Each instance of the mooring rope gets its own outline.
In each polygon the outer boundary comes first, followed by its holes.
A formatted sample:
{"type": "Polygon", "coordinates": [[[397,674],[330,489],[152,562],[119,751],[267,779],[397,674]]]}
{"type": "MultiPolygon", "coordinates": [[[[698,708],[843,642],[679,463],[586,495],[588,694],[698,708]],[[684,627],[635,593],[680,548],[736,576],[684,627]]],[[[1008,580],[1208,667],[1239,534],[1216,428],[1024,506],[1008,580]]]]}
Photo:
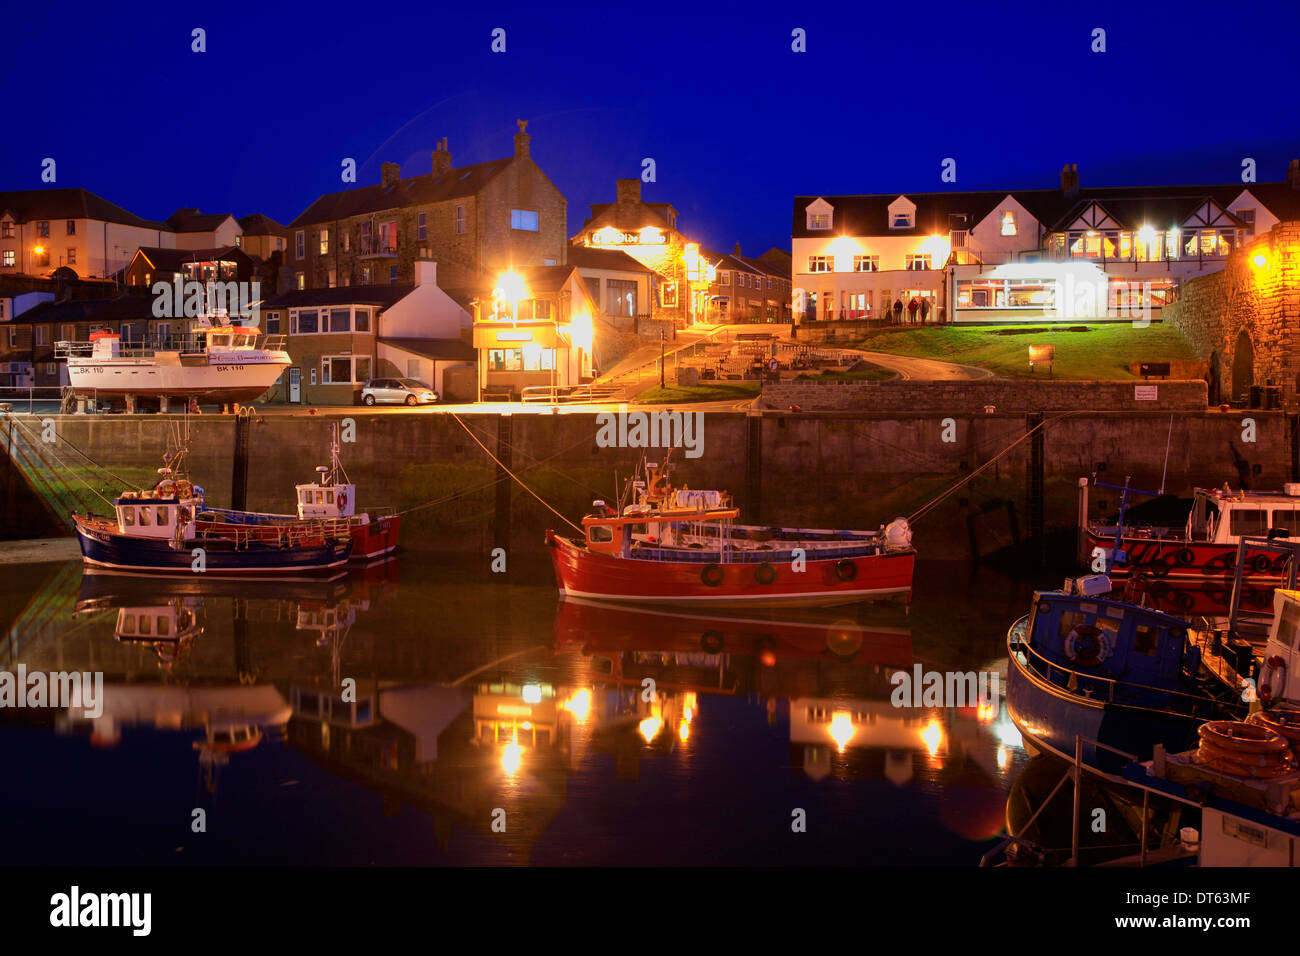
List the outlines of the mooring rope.
{"type": "MultiPolygon", "coordinates": [[[[58,464],[67,471],[88,490],[111,508],[113,507],[113,501],[94,488],[72,470],[58,455],[52,448],[48,450],[58,464]]],[[[13,416],[9,416],[9,420],[17,425],[20,430],[32,445],[33,456],[41,461],[42,457],[36,450],[37,440],[26,434],[28,429],[13,416]]]]}
{"type": "Polygon", "coordinates": [[[545,507],[580,534],[585,535],[584,530],[560,512],[544,499],[530,488],[502,462],[497,457],[465,424],[455,412],[449,413],[483,451],[511,478],[545,507]]]}

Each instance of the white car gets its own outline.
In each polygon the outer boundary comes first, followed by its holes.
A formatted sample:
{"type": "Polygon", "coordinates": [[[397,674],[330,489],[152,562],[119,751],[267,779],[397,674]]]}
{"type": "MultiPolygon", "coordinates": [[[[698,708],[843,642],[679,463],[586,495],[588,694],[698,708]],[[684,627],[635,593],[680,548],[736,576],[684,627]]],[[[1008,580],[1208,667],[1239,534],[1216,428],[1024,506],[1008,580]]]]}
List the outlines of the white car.
{"type": "Polygon", "coordinates": [[[400,404],[411,406],[422,404],[432,404],[438,402],[439,397],[432,389],[417,380],[406,378],[398,378],[369,380],[364,386],[361,393],[362,402],[368,407],[383,403],[400,404]]]}

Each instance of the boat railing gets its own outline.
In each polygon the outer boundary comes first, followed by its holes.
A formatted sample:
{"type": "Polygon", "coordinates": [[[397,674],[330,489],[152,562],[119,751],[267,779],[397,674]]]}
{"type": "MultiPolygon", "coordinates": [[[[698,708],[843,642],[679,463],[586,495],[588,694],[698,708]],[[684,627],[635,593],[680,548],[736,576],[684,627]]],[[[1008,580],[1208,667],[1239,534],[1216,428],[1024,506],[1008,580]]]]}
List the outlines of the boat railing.
{"type": "Polygon", "coordinates": [[[1120,704],[1139,709],[1153,709],[1142,700],[1165,699],[1170,703],[1158,709],[1168,711],[1177,706],[1176,712],[1192,718],[1212,719],[1226,709],[1239,711],[1245,708],[1221,700],[1176,690],[1105,677],[1089,671],[1070,668],[1049,659],[1032,646],[1027,638],[1028,614],[1017,621],[1008,631],[1008,656],[1055,686],[1064,689],[1082,699],[1100,703],[1120,704]],[[1106,692],[1104,697],[1091,692],[1098,687],[1106,692]],[[1069,690],[1068,685],[1073,678],[1078,690],[1069,690]]]}
{"type": "MultiPolygon", "coordinates": [[[[639,544],[630,551],[631,558],[650,560],[709,563],[741,563],[788,562],[794,560],[793,549],[763,551],[756,549],[738,549],[733,547],[711,548],[661,548],[639,544]]],[[[813,560],[824,559],[817,556],[816,552],[829,552],[839,559],[877,556],[880,552],[879,547],[874,546],[837,548],[818,548],[808,554],[813,560]]]]}

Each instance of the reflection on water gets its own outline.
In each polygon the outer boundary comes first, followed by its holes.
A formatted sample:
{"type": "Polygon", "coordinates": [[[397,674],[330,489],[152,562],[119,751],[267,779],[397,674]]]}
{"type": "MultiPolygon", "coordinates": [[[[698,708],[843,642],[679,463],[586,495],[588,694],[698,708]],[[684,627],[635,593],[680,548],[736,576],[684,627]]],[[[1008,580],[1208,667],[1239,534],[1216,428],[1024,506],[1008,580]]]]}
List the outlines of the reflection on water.
{"type": "Polygon", "coordinates": [[[407,554],[330,581],[266,582],[147,578],[83,571],[79,564],[20,568],[0,603],[0,670],[103,672],[103,712],[0,709],[0,740],[14,774],[0,802],[25,827],[0,830],[6,862],[442,863],[948,863],[972,867],[1003,824],[1007,791],[1026,756],[1002,707],[894,707],[890,675],[913,669],[1003,672],[1005,628],[1028,603],[1028,587],[984,572],[973,580],[965,568],[921,567],[911,614],[897,608],[731,614],[633,609],[557,599],[548,568],[538,563],[502,576],[468,570],[464,558],[407,554]],[[191,832],[193,810],[206,810],[207,832],[191,832]]]}

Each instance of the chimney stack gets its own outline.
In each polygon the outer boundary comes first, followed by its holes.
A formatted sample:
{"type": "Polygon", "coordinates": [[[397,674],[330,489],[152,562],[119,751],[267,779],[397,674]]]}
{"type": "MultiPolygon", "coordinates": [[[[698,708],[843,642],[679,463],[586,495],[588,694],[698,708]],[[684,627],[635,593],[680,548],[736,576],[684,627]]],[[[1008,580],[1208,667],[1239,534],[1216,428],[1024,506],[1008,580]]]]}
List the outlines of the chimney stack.
{"type": "Polygon", "coordinates": [[[740,242],[736,242],[734,246],[734,255],[738,257],[742,255],[742,246],[740,242]]]}
{"type": "Polygon", "coordinates": [[[1291,159],[1287,173],[1287,181],[1291,188],[1300,190],[1300,159],[1291,159]]]}
{"type": "Polygon", "coordinates": [[[437,148],[432,154],[432,174],[436,178],[446,174],[452,169],[452,158],[447,145],[447,138],[443,137],[437,144],[437,148]]]}
{"type": "Polygon", "coordinates": [[[400,178],[400,165],[396,163],[386,162],[381,165],[381,180],[384,187],[396,186],[400,178]]]}
{"type": "Polygon", "coordinates": [[[1061,174],[1061,188],[1064,195],[1070,198],[1077,196],[1079,189],[1079,181],[1078,177],[1077,164],[1066,164],[1063,168],[1061,174]]]}
{"type": "Polygon", "coordinates": [[[528,124],[528,120],[518,119],[517,124],[520,131],[514,136],[515,152],[515,158],[529,157],[530,153],[530,137],[526,132],[526,128],[528,124]]]}
{"type": "Polygon", "coordinates": [[[641,181],[638,177],[630,179],[618,179],[616,185],[616,203],[620,206],[641,204],[641,181]]]}

